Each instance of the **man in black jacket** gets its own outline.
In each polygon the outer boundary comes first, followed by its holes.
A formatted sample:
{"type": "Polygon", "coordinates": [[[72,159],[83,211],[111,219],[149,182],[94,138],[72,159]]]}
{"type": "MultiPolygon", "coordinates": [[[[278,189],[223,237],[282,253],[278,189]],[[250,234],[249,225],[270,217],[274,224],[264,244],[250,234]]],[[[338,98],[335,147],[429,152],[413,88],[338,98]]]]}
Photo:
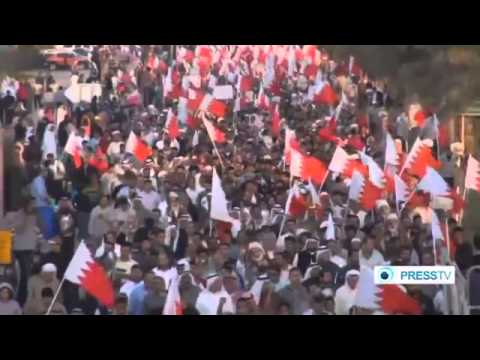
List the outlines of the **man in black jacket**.
{"type": "Polygon", "coordinates": [[[8,89],[5,96],[0,100],[0,114],[2,123],[9,124],[11,123],[13,115],[13,106],[15,103],[15,99],[14,97],[8,89]]]}
{"type": "MultiPolygon", "coordinates": [[[[71,198],[70,194],[65,194],[60,198],[59,207],[57,211],[57,220],[59,225],[61,242],[60,253],[64,263],[68,265],[73,257],[75,248],[76,218],[76,213],[70,199],[71,198]]],[[[78,287],[70,282],[65,282],[63,289],[64,299],[64,304],[68,312],[77,305],[78,297],[78,287]]],[[[65,272],[65,265],[61,270],[65,272]]]]}

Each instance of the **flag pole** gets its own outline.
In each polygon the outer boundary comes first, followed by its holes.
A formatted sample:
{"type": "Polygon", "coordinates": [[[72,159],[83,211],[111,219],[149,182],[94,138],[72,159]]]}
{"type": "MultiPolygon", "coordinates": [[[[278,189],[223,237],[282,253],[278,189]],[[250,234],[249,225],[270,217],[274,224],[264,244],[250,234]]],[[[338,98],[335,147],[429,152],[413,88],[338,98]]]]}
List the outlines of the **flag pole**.
{"type": "MultiPolygon", "coordinates": [[[[466,199],[467,193],[469,189],[468,189],[465,187],[464,189],[462,199],[463,197],[463,199],[464,204],[466,199]]],[[[464,213],[464,209],[462,208],[460,216],[460,224],[463,224],[464,213]]]]}
{"type": "Polygon", "coordinates": [[[324,185],[328,177],[330,170],[327,170],[327,171],[323,179],[318,191],[319,193],[321,192],[324,185]]]}
{"type": "Polygon", "coordinates": [[[451,258],[450,239],[449,232],[448,219],[447,217],[445,218],[446,234],[447,250],[448,260],[450,263],[451,258]]]}
{"type": "Polygon", "coordinates": [[[222,158],[215,143],[212,139],[210,139],[213,145],[214,149],[216,153],[219,158],[220,163],[223,169],[225,168],[222,158]]]}
{"type": "MultiPolygon", "coordinates": [[[[215,143],[214,139],[211,138],[209,133],[208,136],[211,141],[212,144],[216,153],[219,158],[220,163],[223,169],[225,168],[222,158],[215,143]]],[[[204,115],[202,115],[203,119],[204,120],[205,120],[204,115]]],[[[203,121],[204,123],[205,125],[205,121],[203,121]]],[[[208,131],[206,132],[208,133],[208,131]]]]}
{"type": "Polygon", "coordinates": [[[289,207],[290,205],[292,195],[293,197],[292,190],[292,186],[290,186],[290,188],[288,192],[288,196],[285,208],[284,215],[282,222],[280,226],[279,232],[278,234],[276,243],[278,243],[279,240],[281,236],[287,220],[289,207]]]}
{"type": "Polygon", "coordinates": [[[211,238],[213,234],[213,222],[211,218],[209,221],[209,237],[211,238]]]}
{"type": "Polygon", "coordinates": [[[58,297],[65,280],[65,276],[64,276],[59,284],[55,294],[53,298],[51,303],[50,304],[46,313],[46,315],[50,315],[51,312],[56,301],[58,297]]]}
{"type": "Polygon", "coordinates": [[[346,224],[346,222],[348,218],[350,210],[350,202],[351,200],[349,199],[345,208],[345,212],[343,221],[342,228],[343,234],[345,234],[346,224]]]}
{"type": "Polygon", "coordinates": [[[414,189],[411,194],[408,199],[407,199],[403,205],[403,206],[400,210],[399,217],[400,215],[403,211],[409,202],[413,197],[416,191],[414,189]]]}

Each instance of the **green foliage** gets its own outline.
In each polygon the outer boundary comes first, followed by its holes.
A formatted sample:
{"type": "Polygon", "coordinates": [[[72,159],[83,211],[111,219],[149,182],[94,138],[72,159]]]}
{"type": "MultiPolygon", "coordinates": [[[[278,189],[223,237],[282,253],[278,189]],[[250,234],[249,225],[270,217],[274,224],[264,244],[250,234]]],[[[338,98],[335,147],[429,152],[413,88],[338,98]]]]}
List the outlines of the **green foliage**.
{"type": "Polygon", "coordinates": [[[343,59],[347,60],[349,55],[353,55],[361,66],[368,74],[370,78],[381,79],[386,81],[391,92],[395,99],[402,104],[408,103],[409,99],[417,96],[425,106],[431,107],[441,115],[447,116],[460,112],[480,96],[480,45],[321,45],[336,59],[343,59]]]}

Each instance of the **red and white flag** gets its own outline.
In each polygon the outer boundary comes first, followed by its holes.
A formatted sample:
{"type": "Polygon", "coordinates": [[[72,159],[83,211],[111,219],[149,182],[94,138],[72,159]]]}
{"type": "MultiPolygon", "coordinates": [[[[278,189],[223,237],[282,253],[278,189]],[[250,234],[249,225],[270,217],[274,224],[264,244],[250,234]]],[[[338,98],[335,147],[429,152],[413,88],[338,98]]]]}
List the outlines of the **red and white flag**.
{"type": "Polygon", "coordinates": [[[125,149],[127,153],[133,154],[140,162],[144,162],[147,158],[151,157],[153,153],[151,147],[149,146],[140,138],[132,131],[131,131],[126,143],[125,149]]]}
{"type": "Polygon", "coordinates": [[[425,175],[417,185],[417,189],[430,194],[432,198],[448,198],[452,201],[452,205],[450,210],[453,214],[457,214],[461,213],[465,206],[465,202],[463,198],[455,191],[450,188],[441,175],[432,168],[428,167],[425,175]]]}
{"type": "Polygon", "coordinates": [[[397,285],[383,285],[377,286],[374,281],[374,273],[370,268],[362,267],[359,280],[357,286],[357,291],[354,303],[357,307],[374,311],[381,311],[385,314],[394,315],[418,315],[422,314],[422,309],[419,303],[407,294],[405,289],[397,285]]]}
{"type": "Polygon", "coordinates": [[[329,165],[328,169],[333,172],[341,175],[346,178],[350,178],[353,176],[353,172],[357,171],[363,175],[363,176],[368,177],[369,173],[369,169],[367,165],[355,158],[356,156],[358,159],[358,155],[350,155],[338,145],[329,165]]]}
{"type": "Polygon", "coordinates": [[[263,87],[263,85],[261,85],[260,88],[256,103],[256,107],[262,110],[267,111],[270,109],[270,102],[269,98],[265,95],[263,87]]]}
{"type": "Polygon", "coordinates": [[[209,136],[212,142],[214,142],[222,144],[227,142],[226,138],[226,134],[213,125],[210,121],[203,117],[203,122],[209,136]]]}
{"type": "Polygon", "coordinates": [[[102,266],[95,261],[85,243],[82,241],[78,247],[64,275],[65,279],[79,286],[105,306],[111,308],[114,304],[114,291],[111,281],[102,266]]]}
{"type": "Polygon", "coordinates": [[[421,179],[426,173],[427,167],[430,167],[438,171],[441,167],[441,162],[434,158],[432,151],[433,143],[431,139],[420,140],[418,137],[417,139],[408,155],[403,168],[400,173],[400,177],[406,170],[409,174],[417,176],[421,179]]]}
{"type": "Polygon", "coordinates": [[[72,156],[75,168],[79,169],[82,165],[82,137],[81,137],[77,135],[72,132],[70,134],[64,149],[64,152],[72,156]]]}
{"type": "Polygon", "coordinates": [[[420,315],[423,313],[421,305],[413,298],[408,295],[405,288],[401,287],[397,285],[383,285],[378,288],[380,289],[379,298],[380,298],[379,303],[384,313],[388,314],[399,315],[420,315]]]}
{"type": "Polygon", "coordinates": [[[385,188],[386,182],[385,174],[384,173],[379,166],[375,160],[371,157],[361,152],[360,157],[363,163],[368,167],[369,173],[369,179],[372,183],[372,184],[381,189],[385,188]]]}
{"type": "Polygon", "coordinates": [[[387,131],[386,138],[386,146],[385,161],[387,165],[393,166],[395,167],[399,165],[399,160],[398,156],[395,142],[390,134],[387,131]]]}
{"type": "Polygon", "coordinates": [[[292,177],[296,177],[303,178],[302,173],[303,175],[304,162],[303,155],[301,152],[294,149],[290,149],[290,173],[292,177]]]}
{"type": "Polygon", "coordinates": [[[179,277],[178,279],[173,280],[168,289],[165,305],[163,311],[163,315],[168,315],[172,316],[177,315],[183,315],[183,307],[179,291],[179,277]]]}
{"type": "Polygon", "coordinates": [[[308,200],[306,196],[302,195],[299,189],[297,183],[289,190],[289,195],[287,199],[285,213],[291,216],[296,218],[304,216],[304,215],[308,208],[308,200]]]}
{"type": "Polygon", "coordinates": [[[356,170],[354,170],[350,184],[349,193],[349,199],[358,202],[361,207],[365,210],[369,211],[375,208],[376,202],[382,198],[383,194],[382,189],[378,188],[370,181],[363,174],[356,170]]]}
{"type": "Polygon", "coordinates": [[[199,110],[202,111],[207,112],[219,118],[224,118],[227,110],[227,107],[225,103],[219,100],[215,99],[212,95],[208,94],[205,94],[202,98],[202,99],[199,106],[199,110]]]}
{"type": "Polygon", "coordinates": [[[323,181],[328,171],[326,165],[320,160],[312,156],[307,156],[298,151],[294,149],[291,149],[290,170],[291,176],[298,177],[305,181],[311,181],[319,186],[323,181]]]}
{"type": "Polygon", "coordinates": [[[178,120],[176,116],[173,113],[172,109],[169,109],[167,116],[167,119],[165,124],[165,128],[167,129],[169,137],[171,140],[178,138],[180,135],[180,130],[178,120]]]}
{"type": "Polygon", "coordinates": [[[465,184],[465,188],[468,189],[474,190],[478,192],[480,192],[480,163],[471,155],[470,155],[468,160],[466,174],[465,184]]]}
{"type": "Polygon", "coordinates": [[[318,87],[314,96],[314,103],[318,105],[324,105],[333,106],[339,102],[338,97],[332,87],[328,82],[324,82],[318,87]]]}
{"type": "Polygon", "coordinates": [[[421,180],[417,185],[417,189],[423,191],[432,195],[432,197],[439,196],[446,196],[450,193],[450,189],[448,185],[440,174],[436,171],[430,167],[427,167],[425,176],[421,180]]]}
{"type": "Polygon", "coordinates": [[[327,125],[319,130],[318,135],[322,141],[337,143],[339,139],[336,135],[336,131],[337,127],[336,122],[336,117],[332,116],[329,121],[327,125]]]}
{"type": "Polygon", "coordinates": [[[328,168],[332,172],[341,174],[344,171],[348,164],[350,160],[348,153],[339,146],[337,146],[328,168]]]}

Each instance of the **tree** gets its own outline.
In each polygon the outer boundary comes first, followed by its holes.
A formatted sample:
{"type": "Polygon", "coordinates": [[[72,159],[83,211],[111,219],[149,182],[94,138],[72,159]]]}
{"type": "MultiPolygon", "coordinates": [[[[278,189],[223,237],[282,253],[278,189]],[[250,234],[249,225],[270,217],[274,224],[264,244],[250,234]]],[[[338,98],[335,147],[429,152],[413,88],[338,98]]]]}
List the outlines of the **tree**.
{"type": "Polygon", "coordinates": [[[442,115],[448,116],[459,112],[474,101],[480,92],[480,46],[476,45],[321,45],[336,59],[347,59],[349,55],[353,55],[361,66],[368,74],[370,78],[379,79],[385,79],[394,98],[402,104],[408,103],[410,98],[418,97],[424,106],[430,107],[442,115]]]}

